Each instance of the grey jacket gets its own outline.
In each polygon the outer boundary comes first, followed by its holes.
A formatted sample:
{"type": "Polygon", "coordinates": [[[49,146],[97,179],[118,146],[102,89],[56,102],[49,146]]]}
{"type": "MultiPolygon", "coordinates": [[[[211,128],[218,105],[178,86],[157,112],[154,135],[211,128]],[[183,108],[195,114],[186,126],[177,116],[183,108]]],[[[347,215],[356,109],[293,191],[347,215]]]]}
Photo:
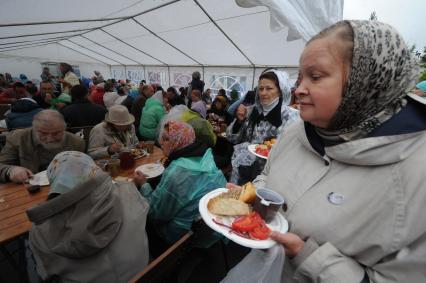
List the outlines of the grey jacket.
{"type": "Polygon", "coordinates": [[[142,197],[133,183],[123,182],[114,184],[107,174],[103,173],[69,192],[46,202],[27,211],[28,217],[34,224],[30,231],[29,239],[36,263],[38,273],[44,279],[48,278],[53,275],[58,275],[62,282],[126,282],[145,267],[148,262],[148,240],[145,232],[146,218],[149,206],[146,200],[142,197]]]}
{"type": "Polygon", "coordinates": [[[6,143],[0,154],[0,182],[4,182],[8,181],[6,177],[7,173],[13,165],[21,166],[30,170],[34,173],[45,170],[53,158],[59,153],[63,151],[79,151],[84,152],[85,148],[84,140],[77,136],[68,132],[64,132],[64,144],[62,148],[53,150],[47,150],[35,140],[32,128],[26,128],[28,129],[16,130],[6,137],[6,143]]]}
{"type": "Polygon", "coordinates": [[[287,204],[287,209],[284,213],[290,224],[290,231],[300,236],[306,243],[301,252],[291,260],[287,259],[282,277],[282,282],[333,282],[360,283],[366,271],[371,282],[426,282],[426,226],[424,218],[426,214],[426,191],[424,187],[426,176],[424,161],[426,154],[426,132],[367,138],[327,147],[325,156],[320,156],[311,147],[306,137],[303,122],[290,126],[285,134],[273,148],[263,172],[255,181],[256,187],[266,187],[281,193],[287,204]]]}
{"type": "MultiPolygon", "coordinates": [[[[115,137],[114,133],[105,126],[105,122],[102,122],[94,127],[91,131],[90,134],[88,149],[88,154],[94,159],[105,157],[109,156],[108,151],[108,147],[114,143],[119,143],[124,144],[116,137],[115,137]]],[[[127,139],[123,146],[128,147],[136,146],[139,142],[137,137],[135,131],[134,125],[131,125],[131,130],[127,139]]]]}

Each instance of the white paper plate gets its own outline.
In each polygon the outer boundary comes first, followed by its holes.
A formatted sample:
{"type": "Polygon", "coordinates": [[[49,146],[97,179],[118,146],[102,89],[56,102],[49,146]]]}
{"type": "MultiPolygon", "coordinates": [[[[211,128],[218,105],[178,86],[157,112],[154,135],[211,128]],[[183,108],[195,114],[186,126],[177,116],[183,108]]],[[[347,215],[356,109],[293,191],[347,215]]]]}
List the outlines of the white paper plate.
{"type": "Polygon", "coordinates": [[[251,144],[247,146],[249,147],[248,148],[249,152],[257,156],[258,157],[265,159],[269,158],[263,155],[258,154],[256,151],[256,146],[259,144],[251,144]]]}
{"type": "Polygon", "coordinates": [[[150,178],[154,178],[161,175],[163,173],[164,169],[163,165],[158,163],[148,163],[150,164],[145,164],[140,166],[135,169],[135,171],[139,171],[143,173],[148,179],[150,178]]]}
{"type": "MultiPolygon", "coordinates": [[[[271,239],[261,240],[257,240],[247,239],[238,235],[234,233],[230,233],[230,229],[219,225],[214,222],[213,219],[219,219],[225,224],[231,226],[231,224],[236,217],[230,217],[220,216],[210,213],[207,207],[208,201],[212,198],[228,190],[225,188],[220,188],[210,192],[201,198],[199,204],[199,208],[200,214],[206,224],[215,231],[220,233],[234,242],[246,247],[257,249],[267,249],[273,246],[276,242],[271,239]]],[[[288,231],[288,223],[282,214],[278,212],[273,220],[266,225],[273,231],[278,231],[284,233],[288,231]]]]}
{"type": "Polygon", "coordinates": [[[46,171],[42,171],[34,175],[29,181],[30,184],[33,185],[45,186],[49,185],[49,181],[47,175],[47,171],[45,170],[46,171]]]}

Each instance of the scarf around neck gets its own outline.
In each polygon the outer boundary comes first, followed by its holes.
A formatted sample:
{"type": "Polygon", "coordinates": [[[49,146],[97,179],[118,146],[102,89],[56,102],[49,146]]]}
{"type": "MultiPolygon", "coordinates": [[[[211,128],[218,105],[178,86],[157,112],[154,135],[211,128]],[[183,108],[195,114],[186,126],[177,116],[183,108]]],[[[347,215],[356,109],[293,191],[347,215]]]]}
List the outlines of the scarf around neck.
{"type": "Polygon", "coordinates": [[[406,94],[414,87],[419,71],[417,64],[400,35],[394,28],[386,24],[375,21],[354,21],[348,21],[352,28],[354,37],[354,44],[352,62],[349,78],[343,96],[342,101],[328,129],[315,128],[319,135],[326,140],[339,140],[348,141],[362,138],[396,114],[406,105],[406,94]]]}

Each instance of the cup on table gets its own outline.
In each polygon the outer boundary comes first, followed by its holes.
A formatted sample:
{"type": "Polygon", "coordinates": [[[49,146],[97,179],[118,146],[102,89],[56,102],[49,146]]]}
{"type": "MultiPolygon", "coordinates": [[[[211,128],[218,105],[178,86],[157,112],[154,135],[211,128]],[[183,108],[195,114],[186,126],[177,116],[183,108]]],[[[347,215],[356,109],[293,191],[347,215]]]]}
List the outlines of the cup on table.
{"type": "Polygon", "coordinates": [[[253,207],[254,210],[258,212],[261,217],[268,223],[272,221],[279,209],[284,203],[284,199],[281,195],[274,191],[267,189],[256,189],[256,198],[253,207]]]}
{"type": "Polygon", "coordinates": [[[119,175],[120,171],[120,159],[112,159],[110,160],[109,160],[106,166],[106,170],[112,178],[116,177],[119,175]]]}
{"type": "Polygon", "coordinates": [[[133,168],[135,164],[135,160],[133,154],[132,154],[130,149],[125,149],[120,152],[119,157],[120,163],[120,167],[125,170],[128,169],[133,168]]]}
{"type": "Polygon", "coordinates": [[[144,144],[146,148],[146,151],[149,153],[153,153],[154,149],[154,141],[145,141],[144,144]]]}

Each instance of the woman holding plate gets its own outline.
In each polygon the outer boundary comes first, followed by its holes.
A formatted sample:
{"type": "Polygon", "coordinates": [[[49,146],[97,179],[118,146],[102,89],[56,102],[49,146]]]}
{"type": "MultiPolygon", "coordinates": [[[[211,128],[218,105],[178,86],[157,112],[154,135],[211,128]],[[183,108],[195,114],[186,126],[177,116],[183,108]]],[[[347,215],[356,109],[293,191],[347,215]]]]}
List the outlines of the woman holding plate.
{"type": "MultiPolygon", "coordinates": [[[[198,207],[198,203],[202,196],[215,189],[225,186],[226,180],[222,173],[216,166],[213,157],[211,149],[203,143],[195,141],[195,134],[193,129],[189,124],[182,122],[173,120],[167,122],[164,126],[160,134],[160,143],[164,154],[167,158],[165,165],[165,169],[160,181],[155,190],[147,183],[143,172],[136,171],[135,176],[135,182],[141,185],[140,191],[150,204],[150,208],[148,219],[151,224],[151,234],[158,238],[159,237],[165,244],[164,246],[172,244],[191,229],[192,224],[199,216],[198,207]]],[[[155,241],[150,234],[150,245],[155,241]]]]}
{"type": "Polygon", "coordinates": [[[285,234],[273,233],[270,237],[283,244],[287,258],[282,276],[282,282],[426,282],[426,226],[423,219],[426,214],[426,193],[424,189],[426,171],[423,165],[426,154],[426,106],[410,97],[419,73],[418,66],[400,35],[391,26],[375,21],[342,21],[322,31],[307,43],[300,60],[300,83],[295,92],[300,104],[300,114],[303,121],[288,128],[285,139],[279,140],[273,149],[262,174],[257,177],[254,183],[257,188],[266,187],[278,192],[286,199],[284,214],[290,224],[290,232],[285,234]]]}
{"type": "Polygon", "coordinates": [[[282,71],[274,70],[268,70],[261,74],[259,81],[254,105],[248,107],[242,104],[238,108],[235,115],[236,117],[227,129],[226,134],[227,139],[235,145],[231,163],[233,168],[231,178],[231,182],[239,184],[243,184],[254,179],[262,170],[265,164],[265,160],[258,158],[248,151],[249,144],[259,144],[269,137],[276,137],[282,133],[285,128],[292,123],[299,120],[299,115],[298,111],[288,106],[291,101],[291,83],[290,85],[288,74],[282,71]]]}

